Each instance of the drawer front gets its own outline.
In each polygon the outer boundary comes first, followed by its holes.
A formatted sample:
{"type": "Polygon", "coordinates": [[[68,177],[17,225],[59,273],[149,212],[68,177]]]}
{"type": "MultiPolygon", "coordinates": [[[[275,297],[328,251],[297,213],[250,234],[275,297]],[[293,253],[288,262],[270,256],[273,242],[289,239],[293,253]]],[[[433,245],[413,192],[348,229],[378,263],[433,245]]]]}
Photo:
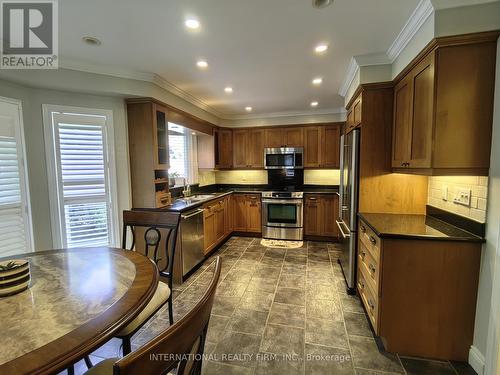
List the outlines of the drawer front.
{"type": "Polygon", "coordinates": [[[365,274],[365,279],[368,283],[377,296],[379,295],[379,287],[380,265],[373,257],[362,241],[359,241],[358,256],[358,268],[365,274]]]}
{"type": "Polygon", "coordinates": [[[379,334],[378,325],[378,319],[379,303],[378,299],[373,292],[369,286],[367,281],[367,277],[364,272],[363,269],[359,269],[358,276],[358,286],[357,284],[359,294],[364,305],[371,323],[374,330],[377,335],[379,334]]]}
{"type": "Polygon", "coordinates": [[[359,225],[359,236],[360,240],[365,246],[372,256],[372,257],[378,264],[380,261],[380,257],[381,241],[379,237],[371,230],[367,224],[360,220],[359,225]]]}

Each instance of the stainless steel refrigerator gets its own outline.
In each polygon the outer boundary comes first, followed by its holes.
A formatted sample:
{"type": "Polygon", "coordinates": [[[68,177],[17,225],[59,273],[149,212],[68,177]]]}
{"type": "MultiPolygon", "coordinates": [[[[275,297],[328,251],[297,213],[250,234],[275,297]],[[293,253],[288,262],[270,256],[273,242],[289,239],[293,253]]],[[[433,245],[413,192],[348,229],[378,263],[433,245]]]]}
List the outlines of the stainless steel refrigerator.
{"type": "Polygon", "coordinates": [[[340,241],[342,252],[339,260],[347,285],[347,293],[354,294],[356,285],[356,255],[357,233],[358,189],[359,191],[359,150],[360,130],[353,130],[352,132],[341,136],[340,160],[339,217],[336,222],[340,232],[340,241]]]}

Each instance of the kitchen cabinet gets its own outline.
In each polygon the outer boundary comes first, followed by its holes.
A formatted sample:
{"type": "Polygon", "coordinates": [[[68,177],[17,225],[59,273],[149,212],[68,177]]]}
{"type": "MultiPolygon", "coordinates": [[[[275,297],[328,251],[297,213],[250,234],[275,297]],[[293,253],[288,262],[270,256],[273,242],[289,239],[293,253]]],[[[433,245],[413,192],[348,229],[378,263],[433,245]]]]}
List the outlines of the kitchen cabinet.
{"type": "Polygon", "coordinates": [[[216,217],[214,208],[211,206],[205,206],[203,215],[204,229],[204,253],[206,254],[211,251],[214,247],[216,243],[217,238],[216,237],[216,217]]]}
{"type": "Polygon", "coordinates": [[[397,77],[394,95],[394,107],[392,153],[392,167],[395,172],[412,173],[427,175],[452,175],[457,174],[488,175],[490,157],[496,49],[498,32],[491,32],[454,37],[438,38],[405,69],[401,77],[397,77]]]}
{"type": "Polygon", "coordinates": [[[379,336],[387,351],[403,355],[448,360],[466,361],[473,338],[475,311],[481,251],[481,243],[461,241],[449,241],[426,239],[392,238],[379,237],[366,221],[360,219],[358,232],[357,271],[357,289],[375,333],[379,336]]]}
{"type": "Polygon", "coordinates": [[[239,232],[243,232],[260,233],[262,229],[261,226],[261,200],[259,194],[233,194],[233,223],[234,221],[233,230],[239,232]]]}
{"type": "Polygon", "coordinates": [[[339,202],[337,194],[304,194],[304,234],[307,236],[319,237],[338,238],[339,233],[335,222],[338,217],[338,210],[339,202]]]}
{"type": "Polygon", "coordinates": [[[228,195],[224,197],[225,201],[225,210],[226,208],[225,217],[225,224],[224,222],[225,228],[225,234],[228,235],[233,231],[233,217],[234,213],[233,206],[233,202],[232,195],[228,195]]]}
{"type": "Polygon", "coordinates": [[[250,130],[237,130],[233,131],[234,155],[233,164],[234,168],[263,168],[264,150],[264,130],[256,129],[250,130]]]}
{"type": "Polygon", "coordinates": [[[330,168],[335,169],[339,168],[340,160],[340,137],[342,129],[342,125],[338,124],[333,125],[326,125],[306,127],[304,131],[305,144],[304,151],[304,168],[330,168]]]}
{"type": "Polygon", "coordinates": [[[127,101],[127,113],[132,194],[132,207],[160,208],[168,204],[168,181],[167,177],[169,165],[167,108],[153,101],[134,101],[127,101]]]}
{"type": "Polygon", "coordinates": [[[358,95],[352,103],[347,109],[348,110],[347,117],[345,132],[347,133],[354,129],[360,125],[362,120],[361,118],[362,114],[362,96],[358,95]]]}
{"type": "Polygon", "coordinates": [[[233,167],[233,132],[231,129],[219,128],[214,131],[214,137],[215,159],[215,167],[219,169],[229,169],[233,167]]]}
{"type": "Polygon", "coordinates": [[[265,130],[265,147],[279,148],[280,147],[304,147],[304,129],[301,127],[295,127],[280,127],[268,129],[265,130]]]}

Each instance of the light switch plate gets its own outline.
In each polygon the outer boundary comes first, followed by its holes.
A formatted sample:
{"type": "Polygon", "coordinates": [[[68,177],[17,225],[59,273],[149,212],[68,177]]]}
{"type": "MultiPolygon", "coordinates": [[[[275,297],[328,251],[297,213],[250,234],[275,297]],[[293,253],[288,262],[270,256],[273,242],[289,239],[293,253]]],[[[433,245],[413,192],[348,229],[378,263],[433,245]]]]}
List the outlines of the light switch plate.
{"type": "Polygon", "coordinates": [[[456,196],[453,201],[455,203],[466,206],[470,206],[471,200],[471,190],[469,189],[459,189],[456,196]]]}

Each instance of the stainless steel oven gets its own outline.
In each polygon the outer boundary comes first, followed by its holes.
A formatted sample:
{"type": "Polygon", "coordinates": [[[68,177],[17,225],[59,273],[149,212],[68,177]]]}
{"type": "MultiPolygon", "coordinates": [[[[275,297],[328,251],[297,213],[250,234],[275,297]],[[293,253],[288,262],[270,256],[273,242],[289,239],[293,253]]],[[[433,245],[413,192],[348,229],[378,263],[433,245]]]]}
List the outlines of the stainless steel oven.
{"type": "Polygon", "coordinates": [[[303,148],[300,147],[296,148],[264,148],[264,161],[265,169],[303,169],[303,148]]]}
{"type": "Polygon", "coordinates": [[[262,238],[288,240],[303,240],[303,192],[262,192],[262,238]]]}

